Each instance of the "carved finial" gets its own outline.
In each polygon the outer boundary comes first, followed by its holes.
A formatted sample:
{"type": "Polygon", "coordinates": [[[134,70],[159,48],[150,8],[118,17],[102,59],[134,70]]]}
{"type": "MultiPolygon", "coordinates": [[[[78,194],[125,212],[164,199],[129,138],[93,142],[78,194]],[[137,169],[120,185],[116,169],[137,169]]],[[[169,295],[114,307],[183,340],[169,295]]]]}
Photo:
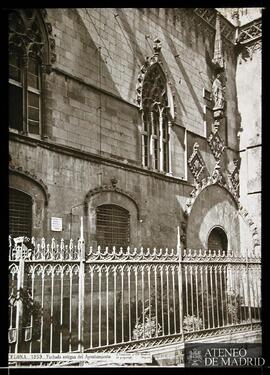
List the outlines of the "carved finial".
{"type": "Polygon", "coordinates": [[[155,55],[159,55],[161,48],[161,42],[157,37],[154,41],[153,50],[154,48],[155,55]]]}
{"type": "Polygon", "coordinates": [[[115,188],[118,182],[118,181],[114,176],[111,180],[111,183],[114,188],[115,188]]]}
{"type": "Polygon", "coordinates": [[[215,166],[212,176],[214,179],[220,182],[221,182],[222,178],[221,170],[220,161],[221,160],[218,160],[215,165],[215,166]]]}
{"type": "Polygon", "coordinates": [[[233,159],[233,163],[236,169],[237,168],[239,167],[239,161],[241,160],[237,159],[233,159]]]}
{"type": "Polygon", "coordinates": [[[193,146],[193,150],[196,151],[199,149],[199,145],[196,141],[193,146]]]}
{"type": "Polygon", "coordinates": [[[218,160],[215,165],[214,170],[219,171],[220,171],[221,167],[220,164],[220,160],[218,160]]]}
{"type": "Polygon", "coordinates": [[[223,54],[222,41],[220,29],[220,17],[219,13],[217,13],[216,18],[216,29],[214,47],[214,56],[212,60],[213,63],[218,69],[223,70],[224,68],[224,58],[223,54]]]}

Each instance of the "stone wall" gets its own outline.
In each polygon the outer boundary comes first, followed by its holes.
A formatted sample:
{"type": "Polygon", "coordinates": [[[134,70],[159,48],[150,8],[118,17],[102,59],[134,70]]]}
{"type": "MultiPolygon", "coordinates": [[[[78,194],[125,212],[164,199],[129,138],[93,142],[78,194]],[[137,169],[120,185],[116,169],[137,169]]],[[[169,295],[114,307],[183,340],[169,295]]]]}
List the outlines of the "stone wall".
{"type": "MultiPolygon", "coordinates": [[[[250,47],[249,54],[244,60],[241,54],[238,61],[236,78],[237,90],[237,95],[239,111],[241,114],[240,149],[240,158],[241,162],[240,167],[240,202],[247,210],[254,221],[257,228],[258,235],[260,240],[261,222],[261,144],[262,140],[261,135],[261,48],[259,42],[250,47]]],[[[243,224],[241,227],[241,240],[244,245],[247,234],[247,226],[243,224]]]]}
{"type": "MultiPolygon", "coordinates": [[[[79,216],[85,216],[85,234],[88,241],[95,244],[95,206],[104,199],[130,207],[132,219],[131,240],[133,245],[175,247],[177,226],[183,221],[183,213],[194,182],[194,178],[187,163],[195,142],[199,143],[201,154],[205,164],[205,177],[211,176],[216,163],[206,138],[212,125],[212,117],[206,114],[205,90],[210,92],[213,76],[211,61],[213,54],[215,29],[196,16],[192,9],[154,8],[113,8],[66,9],[52,8],[47,10],[47,19],[51,24],[56,46],[55,50],[57,58],[50,74],[46,74],[44,94],[45,98],[45,115],[48,137],[47,141],[18,136],[10,137],[10,155],[15,165],[25,171],[36,174],[46,185],[50,196],[44,217],[45,223],[35,235],[57,236],[66,238],[79,236],[79,216]],[[140,70],[147,56],[153,56],[153,41],[157,36],[162,44],[160,57],[164,71],[174,95],[175,108],[177,115],[172,127],[171,144],[172,176],[151,171],[141,165],[141,117],[136,100],[136,87],[140,70]],[[117,191],[92,196],[91,191],[105,185],[110,186],[113,178],[117,178],[117,191]],[[51,216],[62,217],[64,230],[60,233],[50,231],[51,216]],[[90,191],[91,198],[86,197],[90,191]]],[[[239,127],[236,100],[236,56],[231,42],[224,38],[224,52],[226,64],[226,119],[220,132],[224,137],[226,148],[221,159],[222,172],[227,176],[230,164],[237,155],[238,144],[237,133],[239,127]]],[[[221,201],[227,202],[230,207],[223,219],[211,214],[208,219],[208,226],[225,225],[227,221],[234,222],[235,208],[230,202],[230,198],[222,191],[220,197],[221,201]]],[[[203,216],[211,209],[213,196],[203,197],[204,207],[201,211],[195,208],[194,223],[204,222],[203,216]]],[[[187,246],[205,247],[205,238],[195,236],[190,224],[187,246]]],[[[238,246],[237,225],[233,232],[235,236],[232,246],[238,246]]]]}
{"type": "MultiPolygon", "coordinates": [[[[141,165],[140,131],[141,127],[141,120],[136,101],[136,88],[138,75],[146,57],[153,55],[153,41],[157,36],[162,42],[161,59],[165,73],[174,93],[177,116],[172,130],[173,174],[178,177],[185,177],[184,158],[186,150],[184,129],[206,138],[203,89],[211,90],[211,83],[213,76],[210,65],[213,52],[214,31],[210,26],[207,33],[197,27],[196,18],[190,10],[121,8],[120,9],[93,8],[89,9],[49,9],[47,13],[55,34],[57,60],[52,73],[47,78],[46,94],[48,98],[47,124],[53,141],[83,150],[141,165]],[[190,33],[186,32],[188,26],[190,33]]],[[[235,110],[235,57],[230,48],[224,50],[227,66],[227,128],[228,138],[226,142],[230,148],[237,149],[235,110]]]]}

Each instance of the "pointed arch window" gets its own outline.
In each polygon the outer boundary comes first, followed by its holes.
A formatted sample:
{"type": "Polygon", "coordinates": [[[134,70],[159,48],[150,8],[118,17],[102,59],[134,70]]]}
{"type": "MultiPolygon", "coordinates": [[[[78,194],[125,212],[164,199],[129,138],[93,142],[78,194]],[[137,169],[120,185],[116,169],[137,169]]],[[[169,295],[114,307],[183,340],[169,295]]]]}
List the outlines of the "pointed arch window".
{"type": "Polygon", "coordinates": [[[46,131],[42,115],[42,110],[44,110],[44,94],[42,90],[45,78],[44,74],[50,72],[51,65],[55,60],[55,55],[52,51],[54,47],[53,39],[49,38],[49,34],[51,30],[50,24],[44,22],[43,18],[42,11],[37,9],[17,9],[11,11],[9,17],[9,125],[10,129],[27,134],[46,136],[46,131]]]}
{"type": "Polygon", "coordinates": [[[170,130],[171,124],[170,109],[168,101],[168,85],[164,74],[159,63],[156,63],[150,67],[145,76],[142,89],[142,161],[143,166],[152,169],[162,172],[167,173],[171,172],[170,163],[170,130]]]}

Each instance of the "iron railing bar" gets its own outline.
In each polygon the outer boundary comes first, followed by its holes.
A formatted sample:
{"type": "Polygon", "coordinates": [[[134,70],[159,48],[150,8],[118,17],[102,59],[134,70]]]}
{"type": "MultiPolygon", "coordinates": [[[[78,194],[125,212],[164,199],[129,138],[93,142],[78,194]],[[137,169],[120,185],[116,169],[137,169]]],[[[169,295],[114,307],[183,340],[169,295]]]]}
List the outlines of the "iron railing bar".
{"type": "Polygon", "coordinates": [[[142,287],[141,285],[142,291],[142,320],[143,334],[143,338],[145,338],[145,310],[144,312],[145,307],[145,303],[144,298],[145,298],[144,293],[144,266],[142,266],[141,273],[141,277],[142,287]]]}
{"type": "MultiPolygon", "coordinates": [[[[149,320],[151,324],[152,319],[151,312],[152,314],[151,307],[151,276],[150,272],[151,270],[149,266],[148,269],[148,274],[147,272],[148,280],[148,299],[149,307],[148,305],[149,311],[149,320]]],[[[150,337],[152,337],[152,329],[150,329],[150,337]]]]}
{"type": "Polygon", "coordinates": [[[170,307],[169,290],[169,270],[167,265],[166,272],[166,281],[167,297],[167,313],[168,329],[168,334],[170,334],[170,307]]]}
{"type": "Polygon", "coordinates": [[[163,283],[163,266],[160,270],[160,275],[161,291],[161,314],[162,328],[161,326],[162,330],[162,334],[164,335],[164,305],[163,296],[164,298],[163,283]]]}
{"type": "Polygon", "coordinates": [[[218,298],[219,300],[218,285],[217,276],[217,272],[218,270],[216,265],[214,271],[215,278],[215,282],[216,296],[216,303],[217,319],[217,323],[218,327],[220,326],[220,322],[219,309],[219,303],[218,298]]]}
{"type": "Polygon", "coordinates": [[[194,321],[194,306],[193,289],[193,267],[190,266],[190,277],[191,293],[191,307],[192,321],[192,325],[193,331],[195,330],[194,321]]]}
{"type": "Polygon", "coordinates": [[[203,266],[200,266],[200,277],[202,293],[201,294],[201,301],[202,315],[203,329],[205,329],[205,322],[204,305],[204,289],[203,272],[203,266]]]}
{"type": "Polygon", "coordinates": [[[53,316],[54,298],[54,268],[52,268],[51,281],[51,303],[50,320],[50,353],[52,353],[53,339],[53,316]]]}
{"type": "Polygon", "coordinates": [[[131,292],[130,294],[131,290],[130,278],[131,272],[131,268],[132,267],[128,266],[128,315],[129,331],[129,340],[131,340],[131,292]]]}
{"type": "Polygon", "coordinates": [[[108,281],[109,275],[109,270],[107,267],[106,272],[106,342],[108,346],[109,344],[109,293],[108,289],[109,279],[108,281]]]}
{"type": "Polygon", "coordinates": [[[222,266],[220,266],[219,269],[219,276],[220,292],[221,301],[222,317],[222,326],[226,325],[225,324],[224,314],[224,310],[223,289],[222,279],[223,271],[222,266]]]}
{"type": "Polygon", "coordinates": [[[121,315],[122,331],[122,342],[124,342],[124,270],[122,267],[121,272],[121,315]]]}
{"type": "Polygon", "coordinates": [[[69,349],[70,353],[72,349],[72,284],[73,286],[72,279],[72,269],[70,269],[69,289],[69,349]]]}
{"type": "Polygon", "coordinates": [[[98,338],[99,346],[101,346],[101,312],[101,301],[102,303],[101,297],[101,293],[102,279],[101,281],[102,275],[102,271],[103,270],[99,269],[98,278],[98,312],[98,338]]]}
{"type": "MultiPolygon", "coordinates": [[[[31,291],[31,295],[33,301],[34,299],[34,283],[35,275],[33,270],[31,277],[32,277],[31,291]]],[[[31,319],[30,324],[32,331],[32,336],[33,334],[33,313],[31,313],[31,319]]],[[[32,353],[32,338],[30,341],[29,349],[29,353],[32,353]]]]}

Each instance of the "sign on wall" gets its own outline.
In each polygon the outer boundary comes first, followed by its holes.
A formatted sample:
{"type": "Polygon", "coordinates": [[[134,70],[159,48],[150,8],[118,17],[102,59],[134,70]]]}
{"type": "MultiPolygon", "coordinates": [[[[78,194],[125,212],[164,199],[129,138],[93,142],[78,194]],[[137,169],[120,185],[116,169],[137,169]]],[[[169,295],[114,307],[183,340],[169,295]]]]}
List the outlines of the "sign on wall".
{"type": "Polygon", "coordinates": [[[51,230],[54,231],[62,231],[62,218],[56,217],[51,217],[51,230]]]}

